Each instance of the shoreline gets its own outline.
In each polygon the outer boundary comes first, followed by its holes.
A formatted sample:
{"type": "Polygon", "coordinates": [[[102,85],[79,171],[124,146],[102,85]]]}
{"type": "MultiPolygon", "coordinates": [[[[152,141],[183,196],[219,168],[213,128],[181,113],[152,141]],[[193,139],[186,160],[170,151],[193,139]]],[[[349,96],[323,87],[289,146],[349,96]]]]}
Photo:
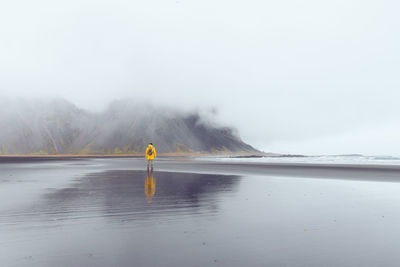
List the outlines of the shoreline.
{"type": "Polygon", "coordinates": [[[400,166],[392,165],[367,165],[345,164],[325,164],[303,163],[240,163],[186,160],[188,161],[176,161],[172,160],[161,161],[156,163],[156,169],[161,171],[178,172],[191,172],[209,174],[240,175],[246,176],[248,175],[290,177],[307,178],[334,179],[347,180],[374,181],[391,182],[400,182],[400,166]]]}
{"type": "MultiPolygon", "coordinates": [[[[176,156],[160,156],[155,162],[155,172],[160,171],[184,173],[199,173],[204,174],[227,175],[252,176],[252,175],[269,177],[271,176],[288,177],[329,179],[391,182],[400,182],[400,165],[345,164],[317,163],[303,163],[293,162],[283,163],[251,162],[227,162],[199,159],[187,156],[183,157],[176,156]]],[[[103,156],[82,156],[77,157],[75,156],[39,157],[41,156],[29,157],[23,156],[13,157],[9,157],[0,156],[0,165],[48,162],[54,163],[71,161],[89,161],[94,162],[101,160],[100,164],[94,171],[116,169],[127,170],[144,170],[146,165],[146,161],[143,156],[103,156]]]]}
{"type": "MultiPolygon", "coordinates": [[[[224,166],[228,167],[237,166],[244,166],[258,168],[280,168],[284,167],[291,168],[318,168],[325,169],[329,168],[340,169],[368,169],[372,170],[376,169],[383,170],[400,170],[400,165],[390,164],[377,164],[337,163],[293,162],[232,162],[209,160],[210,155],[201,154],[194,155],[171,153],[162,153],[157,156],[158,160],[155,161],[175,160],[177,162],[189,163],[187,162],[195,163],[196,165],[224,166]],[[204,159],[198,160],[194,157],[199,157],[204,159]]],[[[134,155],[120,154],[122,155],[81,155],[59,154],[57,155],[0,155],[0,163],[34,161],[72,160],[97,159],[143,159],[146,157],[142,154],[134,155]]]]}
{"type": "MultiPolygon", "coordinates": [[[[131,158],[145,158],[144,153],[139,153],[137,154],[64,154],[42,155],[23,155],[25,154],[17,155],[0,155],[0,163],[5,162],[12,162],[35,161],[69,160],[86,159],[98,159],[131,158]]],[[[197,152],[196,153],[174,152],[169,153],[157,153],[157,158],[183,158],[192,159],[195,157],[204,157],[204,158],[217,156],[216,157],[226,156],[227,157],[260,157],[259,155],[247,154],[242,153],[229,155],[225,154],[217,154],[197,152]]]]}

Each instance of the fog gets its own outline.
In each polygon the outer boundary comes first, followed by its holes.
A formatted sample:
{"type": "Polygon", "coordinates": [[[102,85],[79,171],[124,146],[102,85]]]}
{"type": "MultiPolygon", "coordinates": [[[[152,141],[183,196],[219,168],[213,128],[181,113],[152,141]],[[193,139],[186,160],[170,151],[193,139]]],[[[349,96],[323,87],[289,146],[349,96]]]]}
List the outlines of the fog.
{"type": "Polygon", "coordinates": [[[400,4],[396,1],[297,1],[293,0],[281,1],[210,1],[159,0],[139,1],[102,1],[74,0],[64,2],[38,1],[10,1],[2,3],[0,10],[0,97],[64,98],[83,108],[102,111],[114,99],[132,98],[141,102],[151,101],[157,105],[168,105],[186,110],[198,109],[214,113],[218,121],[238,129],[243,140],[264,151],[281,153],[332,154],[357,153],[387,155],[399,155],[400,147],[398,115],[400,108],[397,102],[399,98],[400,40],[398,33],[400,19],[397,14],[400,4]]]}

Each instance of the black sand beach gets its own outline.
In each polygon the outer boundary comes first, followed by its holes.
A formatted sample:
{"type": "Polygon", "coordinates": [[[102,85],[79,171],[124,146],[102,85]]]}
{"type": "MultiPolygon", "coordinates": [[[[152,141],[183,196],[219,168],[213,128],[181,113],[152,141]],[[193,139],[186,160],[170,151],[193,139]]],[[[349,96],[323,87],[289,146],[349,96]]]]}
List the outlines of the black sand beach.
{"type": "Polygon", "coordinates": [[[400,167],[394,166],[234,163],[180,159],[162,159],[156,162],[153,175],[147,173],[144,159],[65,159],[33,161],[26,159],[15,161],[4,161],[0,163],[0,266],[398,266],[400,256],[397,252],[400,242],[398,227],[400,223],[400,167]]]}

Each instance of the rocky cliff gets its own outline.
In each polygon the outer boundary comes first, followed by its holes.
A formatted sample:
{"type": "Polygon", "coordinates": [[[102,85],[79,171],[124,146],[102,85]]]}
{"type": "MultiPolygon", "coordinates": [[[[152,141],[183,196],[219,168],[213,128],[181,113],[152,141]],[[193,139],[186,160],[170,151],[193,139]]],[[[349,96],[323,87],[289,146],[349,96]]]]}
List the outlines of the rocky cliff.
{"type": "Polygon", "coordinates": [[[159,152],[257,152],[254,148],[242,141],[232,128],[226,127],[220,127],[206,121],[197,113],[188,114],[172,109],[155,107],[151,105],[139,104],[129,100],[115,101],[103,112],[92,112],[79,108],[73,104],[64,100],[53,100],[49,101],[41,100],[23,100],[13,101],[1,99],[0,104],[0,124],[2,128],[0,132],[0,154],[101,154],[142,153],[149,142],[153,142],[159,152]]]}

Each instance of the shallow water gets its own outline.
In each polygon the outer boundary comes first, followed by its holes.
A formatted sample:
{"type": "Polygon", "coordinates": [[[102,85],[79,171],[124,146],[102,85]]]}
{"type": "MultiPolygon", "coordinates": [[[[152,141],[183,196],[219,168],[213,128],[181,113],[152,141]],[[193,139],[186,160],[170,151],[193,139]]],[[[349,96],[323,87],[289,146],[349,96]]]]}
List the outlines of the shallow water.
{"type": "Polygon", "coordinates": [[[400,183],[270,176],[247,176],[200,174],[154,171],[153,175],[145,170],[122,168],[121,161],[110,161],[105,165],[97,161],[0,165],[0,266],[398,266],[400,256],[397,252],[400,241],[398,226],[400,222],[400,183]]]}

